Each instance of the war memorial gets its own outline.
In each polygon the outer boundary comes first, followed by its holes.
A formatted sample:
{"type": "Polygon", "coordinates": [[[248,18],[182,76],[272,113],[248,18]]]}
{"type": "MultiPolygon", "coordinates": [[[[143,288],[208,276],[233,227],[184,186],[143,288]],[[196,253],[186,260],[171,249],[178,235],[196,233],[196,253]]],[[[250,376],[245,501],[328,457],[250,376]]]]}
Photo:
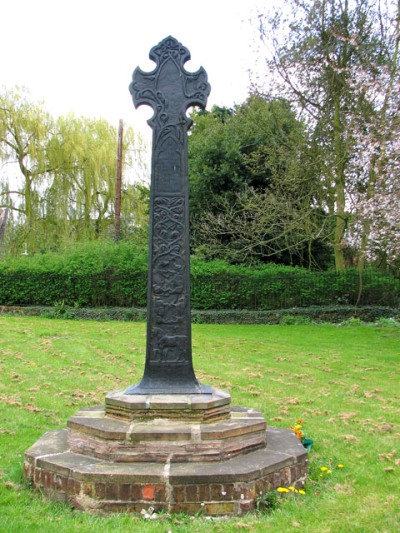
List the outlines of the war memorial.
{"type": "Polygon", "coordinates": [[[256,495],[281,486],[303,486],[309,465],[307,451],[291,430],[268,426],[263,415],[252,407],[232,406],[230,393],[202,384],[196,379],[192,357],[190,290],[188,179],[187,135],[191,122],[186,113],[191,106],[205,107],[211,89],[203,67],[194,73],[187,72],[184,65],[190,58],[189,50],[170,35],[150,50],[150,57],[155,63],[154,70],[147,73],[136,67],[129,87],[135,107],[148,104],[155,112],[148,122],[153,131],[152,152],[146,360],[141,382],[107,394],[103,405],[83,408],[67,421],[67,428],[48,432],[26,451],[24,469],[26,478],[51,499],[64,501],[80,510],[108,512],[140,512],[151,507],[156,511],[197,513],[201,510],[208,515],[239,515],[254,509],[256,495]]]}

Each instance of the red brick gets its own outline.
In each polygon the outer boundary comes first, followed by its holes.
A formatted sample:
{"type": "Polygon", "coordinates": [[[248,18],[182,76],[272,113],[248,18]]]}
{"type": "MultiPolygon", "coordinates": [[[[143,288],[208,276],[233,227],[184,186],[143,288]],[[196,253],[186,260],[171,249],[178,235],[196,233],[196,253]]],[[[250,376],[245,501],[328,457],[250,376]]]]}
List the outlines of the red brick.
{"type": "Polygon", "coordinates": [[[198,491],[197,489],[197,485],[188,485],[186,488],[186,501],[189,502],[196,502],[198,501],[198,497],[197,495],[198,491]]]}
{"type": "Polygon", "coordinates": [[[234,496],[234,485],[232,484],[224,484],[226,485],[222,485],[222,489],[221,493],[223,501],[224,500],[232,500],[234,496]]]}
{"type": "Polygon", "coordinates": [[[68,481],[67,490],[70,495],[77,495],[80,493],[81,487],[81,483],[78,481],[71,478],[69,478],[68,481]]]}
{"type": "Polygon", "coordinates": [[[95,485],[95,497],[100,500],[105,499],[105,495],[106,485],[105,483],[96,482],[95,485]]]}
{"type": "Polygon", "coordinates": [[[178,503],[186,501],[185,500],[185,491],[184,487],[180,486],[177,486],[173,487],[173,495],[172,493],[173,501],[174,501],[178,503]]]}
{"type": "Polygon", "coordinates": [[[106,483],[105,494],[106,499],[109,500],[118,500],[119,497],[118,492],[119,487],[117,483],[106,483]]]}
{"type": "Polygon", "coordinates": [[[289,486],[291,483],[291,471],[290,467],[284,467],[286,468],[282,469],[282,478],[283,482],[282,485],[285,486],[289,486]]]}
{"type": "Polygon", "coordinates": [[[54,490],[54,473],[50,472],[49,471],[46,477],[47,485],[48,489],[49,488],[53,490],[54,490]]]}
{"type": "Polygon", "coordinates": [[[24,472],[24,476],[30,480],[31,480],[32,476],[32,469],[30,464],[26,462],[25,461],[23,468],[24,472]]]}
{"type": "Polygon", "coordinates": [[[139,484],[133,484],[131,487],[131,499],[134,500],[141,500],[142,496],[142,486],[139,484]]]}
{"type": "Polygon", "coordinates": [[[121,484],[119,487],[119,499],[125,501],[130,501],[132,496],[131,493],[131,485],[129,484],[121,484]]]}
{"type": "Polygon", "coordinates": [[[165,485],[161,484],[157,484],[155,487],[155,489],[154,500],[157,502],[165,502],[167,498],[166,495],[166,489],[165,485]]]}
{"type": "Polygon", "coordinates": [[[83,493],[88,496],[90,497],[94,497],[94,488],[93,483],[83,483],[82,488],[83,493]]]}
{"type": "Polygon", "coordinates": [[[222,486],[223,485],[217,484],[213,484],[212,483],[210,492],[211,496],[211,500],[217,501],[221,500],[222,486]]]}
{"type": "Polygon", "coordinates": [[[254,500],[244,500],[240,502],[239,503],[239,514],[242,514],[250,512],[254,510],[255,506],[254,500]]]}
{"type": "Polygon", "coordinates": [[[249,499],[253,497],[254,497],[255,492],[255,488],[253,484],[240,484],[235,487],[233,495],[235,499],[240,500],[245,499],[249,499]]]}
{"type": "Polygon", "coordinates": [[[199,501],[202,502],[209,501],[210,499],[210,488],[208,484],[200,484],[199,486],[198,484],[199,501]]]}
{"type": "Polygon", "coordinates": [[[154,494],[155,490],[154,485],[144,485],[142,489],[142,495],[144,500],[154,500],[154,494]]]}
{"type": "Polygon", "coordinates": [[[59,475],[56,475],[54,481],[54,486],[55,490],[60,490],[58,491],[66,492],[67,490],[67,478],[64,477],[59,475]]]}

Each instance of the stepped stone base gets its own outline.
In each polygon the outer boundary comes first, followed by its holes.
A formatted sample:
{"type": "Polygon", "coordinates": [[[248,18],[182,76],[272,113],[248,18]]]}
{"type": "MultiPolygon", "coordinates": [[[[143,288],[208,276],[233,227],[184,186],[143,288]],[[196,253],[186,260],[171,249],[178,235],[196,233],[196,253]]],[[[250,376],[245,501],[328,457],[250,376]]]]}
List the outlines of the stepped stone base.
{"type": "Polygon", "coordinates": [[[255,410],[232,407],[230,419],[209,423],[195,423],[191,420],[181,420],[151,419],[147,422],[139,421],[133,422],[125,420],[110,418],[102,407],[82,409],[68,421],[68,444],[72,452],[115,462],[152,462],[163,463],[217,461],[225,460],[240,454],[264,447],[266,442],[266,423],[261,413],[255,410]]]}
{"type": "MultiPolygon", "coordinates": [[[[254,501],[258,494],[282,486],[302,486],[307,474],[307,452],[291,430],[267,427],[260,412],[250,409],[231,406],[228,416],[210,421],[210,417],[198,416],[193,421],[192,412],[229,406],[230,397],[218,393],[218,398],[202,400],[197,394],[197,404],[190,399],[176,396],[170,405],[166,398],[140,397],[137,403],[130,398],[116,417],[108,414],[108,405],[82,409],[68,421],[68,429],[48,432],[25,453],[24,474],[32,485],[53,499],[64,501],[79,509],[102,512],[139,512],[150,507],[157,511],[197,513],[201,511],[209,515],[238,515],[254,509],[254,501]],[[141,412],[143,405],[145,410],[166,411],[170,408],[181,410],[181,418],[153,417],[153,412],[143,418],[141,412]]],[[[120,393],[110,393],[112,399],[121,402],[120,393]]]]}

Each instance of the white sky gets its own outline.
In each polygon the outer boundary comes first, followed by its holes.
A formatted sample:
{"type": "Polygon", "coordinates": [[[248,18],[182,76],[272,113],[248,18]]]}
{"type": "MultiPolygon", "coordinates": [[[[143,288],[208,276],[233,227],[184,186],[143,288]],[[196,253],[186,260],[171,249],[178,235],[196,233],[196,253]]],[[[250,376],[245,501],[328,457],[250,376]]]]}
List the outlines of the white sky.
{"type": "Polygon", "coordinates": [[[153,70],[155,64],[148,59],[149,49],[171,34],[190,50],[193,61],[186,63],[186,69],[193,72],[202,65],[207,72],[212,89],[207,109],[214,104],[229,106],[242,102],[247,98],[249,81],[248,69],[253,68],[256,60],[254,49],[258,40],[257,27],[257,13],[273,6],[275,0],[1,0],[0,51],[0,84],[10,88],[16,85],[26,86],[35,98],[42,99],[47,109],[54,115],[73,112],[77,115],[101,117],[117,125],[120,118],[142,131],[150,130],[145,121],[153,114],[148,107],[135,111],[128,88],[133,70],[138,66],[147,71],[153,70]]]}

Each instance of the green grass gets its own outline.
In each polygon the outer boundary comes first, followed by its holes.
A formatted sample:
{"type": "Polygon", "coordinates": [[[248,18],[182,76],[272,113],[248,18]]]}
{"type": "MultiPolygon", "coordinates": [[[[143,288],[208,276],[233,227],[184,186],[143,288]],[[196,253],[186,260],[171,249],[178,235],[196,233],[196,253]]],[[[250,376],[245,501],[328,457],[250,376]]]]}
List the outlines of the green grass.
{"type": "Polygon", "coordinates": [[[230,391],[233,404],[260,409],[271,426],[292,427],[298,418],[304,418],[303,430],[315,442],[310,457],[310,476],[304,497],[281,498],[277,509],[269,514],[256,513],[229,520],[160,515],[159,520],[149,521],[137,516],[124,515],[96,516],[72,510],[68,506],[50,501],[27,487],[22,478],[23,453],[48,430],[65,427],[67,419],[82,406],[101,404],[107,391],[123,388],[138,381],[142,375],[145,352],[145,325],[140,323],[63,321],[38,318],[0,316],[0,532],[160,532],[304,531],[309,532],[397,532],[400,528],[398,504],[400,459],[399,390],[400,328],[356,324],[346,327],[327,325],[271,326],[193,325],[193,350],[196,375],[201,382],[230,391]],[[330,467],[333,474],[321,474],[320,466],[330,467]]]}

